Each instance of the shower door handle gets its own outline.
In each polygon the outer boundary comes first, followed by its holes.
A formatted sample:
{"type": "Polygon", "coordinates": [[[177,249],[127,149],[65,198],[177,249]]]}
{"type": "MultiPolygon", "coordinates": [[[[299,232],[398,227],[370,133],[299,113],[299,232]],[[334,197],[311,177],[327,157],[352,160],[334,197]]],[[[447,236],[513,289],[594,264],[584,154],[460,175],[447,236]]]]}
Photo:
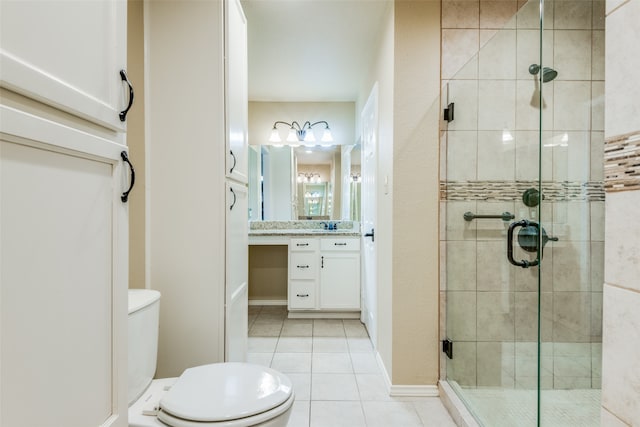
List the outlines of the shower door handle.
{"type": "Polygon", "coordinates": [[[539,264],[539,260],[529,261],[526,260],[516,261],[513,256],[513,238],[514,230],[518,227],[527,227],[538,223],[533,223],[527,220],[522,220],[511,223],[508,230],[507,241],[507,257],[510,263],[516,266],[524,268],[528,268],[539,264]]]}
{"type": "Polygon", "coordinates": [[[507,253],[507,257],[511,264],[525,268],[539,265],[540,259],[529,261],[525,260],[515,261],[513,257],[513,238],[514,232],[517,227],[522,227],[518,234],[518,242],[521,248],[528,252],[539,254],[539,258],[543,256],[544,247],[548,241],[558,241],[558,237],[552,237],[548,236],[544,228],[538,223],[534,221],[522,220],[510,224],[508,231],[507,253]],[[539,249],[540,243],[542,248],[539,249]]]}

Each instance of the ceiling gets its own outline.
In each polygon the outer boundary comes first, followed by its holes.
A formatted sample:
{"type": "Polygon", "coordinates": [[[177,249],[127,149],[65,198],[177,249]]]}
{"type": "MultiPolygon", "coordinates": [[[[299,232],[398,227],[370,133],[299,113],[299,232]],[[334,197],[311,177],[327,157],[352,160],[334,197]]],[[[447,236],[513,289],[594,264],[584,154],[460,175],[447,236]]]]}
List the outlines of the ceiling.
{"type": "Polygon", "coordinates": [[[241,0],[248,22],[248,33],[249,101],[305,102],[356,101],[363,79],[371,65],[375,46],[379,38],[385,12],[390,4],[390,0],[241,0]]]}
{"type": "Polygon", "coordinates": [[[296,147],[294,150],[298,164],[332,164],[334,160],[334,154],[340,152],[339,146],[322,147],[320,146],[314,146],[312,147],[296,147]]]}

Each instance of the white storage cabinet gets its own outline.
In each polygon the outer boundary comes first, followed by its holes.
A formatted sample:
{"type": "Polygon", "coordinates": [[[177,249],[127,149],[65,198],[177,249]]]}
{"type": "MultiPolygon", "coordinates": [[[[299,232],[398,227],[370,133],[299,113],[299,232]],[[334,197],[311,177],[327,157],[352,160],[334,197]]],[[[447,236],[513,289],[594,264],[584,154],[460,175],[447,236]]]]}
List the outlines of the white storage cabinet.
{"type": "Polygon", "coordinates": [[[360,239],[356,237],[334,237],[328,238],[322,237],[314,238],[292,238],[289,247],[288,307],[290,311],[314,311],[321,312],[344,311],[360,311],[360,239]]]}
{"type": "Polygon", "coordinates": [[[126,2],[111,0],[79,2],[0,1],[0,254],[0,312],[3,318],[0,327],[0,425],[15,427],[48,426],[83,427],[127,427],[127,344],[128,206],[121,198],[130,185],[129,169],[121,155],[126,152],[126,118],[119,114],[129,107],[129,85],[120,76],[126,73],[126,2]]]}

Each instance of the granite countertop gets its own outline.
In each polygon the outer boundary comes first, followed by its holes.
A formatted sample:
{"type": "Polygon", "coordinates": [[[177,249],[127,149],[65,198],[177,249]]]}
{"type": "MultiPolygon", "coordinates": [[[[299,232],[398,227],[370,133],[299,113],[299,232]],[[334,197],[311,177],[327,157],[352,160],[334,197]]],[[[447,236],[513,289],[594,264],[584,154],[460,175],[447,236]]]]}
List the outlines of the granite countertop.
{"type": "Polygon", "coordinates": [[[296,236],[359,236],[362,234],[359,231],[351,229],[352,230],[335,230],[313,229],[262,229],[258,230],[249,230],[249,236],[281,236],[285,235],[296,236]]]}
{"type": "Polygon", "coordinates": [[[249,223],[249,236],[353,236],[357,237],[361,235],[358,223],[353,221],[320,221],[307,220],[303,221],[253,221],[249,223]],[[332,230],[324,228],[329,222],[336,228],[332,230]]]}

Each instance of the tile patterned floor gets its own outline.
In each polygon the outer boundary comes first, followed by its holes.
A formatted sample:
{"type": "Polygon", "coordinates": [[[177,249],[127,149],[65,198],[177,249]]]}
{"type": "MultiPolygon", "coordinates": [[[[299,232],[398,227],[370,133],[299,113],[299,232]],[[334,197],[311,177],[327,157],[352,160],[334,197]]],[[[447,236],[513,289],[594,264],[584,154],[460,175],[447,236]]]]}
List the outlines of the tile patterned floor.
{"type": "Polygon", "coordinates": [[[378,367],[373,349],[365,328],[358,320],[312,319],[287,319],[286,306],[249,306],[249,336],[248,361],[268,366],[287,374],[294,384],[296,397],[288,427],[455,427],[455,424],[438,398],[396,398],[388,396],[382,374],[378,367]]]}

